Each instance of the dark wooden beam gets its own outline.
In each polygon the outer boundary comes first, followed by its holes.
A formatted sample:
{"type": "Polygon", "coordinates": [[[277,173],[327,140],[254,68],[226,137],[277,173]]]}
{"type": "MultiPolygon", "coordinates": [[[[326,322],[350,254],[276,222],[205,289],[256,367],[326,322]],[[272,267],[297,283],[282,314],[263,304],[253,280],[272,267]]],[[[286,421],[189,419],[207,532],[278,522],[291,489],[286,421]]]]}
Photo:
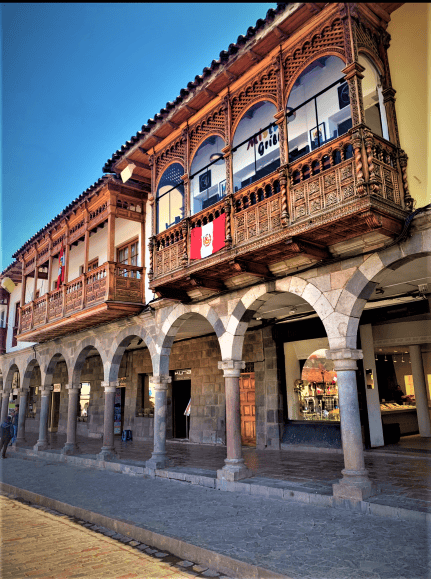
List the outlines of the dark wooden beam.
{"type": "Polygon", "coordinates": [[[294,254],[300,253],[304,253],[310,256],[318,259],[322,259],[329,258],[330,254],[326,247],[321,246],[313,244],[307,241],[302,240],[297,238],[288,238],[285,243],[294,254]]]}
{"type": "Polygon", "coordinates": [[[237,271],[251,274],[256,276],[265,278],[269,278],[273,277],[273,276],[266,264],[257,263],[245,260],[239,258],[235,258],[234,260],[230,262],[230,266],[237,271]]]}
{"type": "Polygon", "coordinates": [[[205,94],[211,98],[213,98],[217,96],[216,93],[215,93],[208,88],[204,88],[203,91],[204,89],[205,94]]]}
{"type": "Polygon", "coordinates": [[[235,74],[227,70],[225,70],[223,71],[226,76],[230,82],[237,80],[238,76],[235,74]]]}
{"type": "Polygon", "coordinates": [[[134,165],[139,168],[145,169],[151,171],[151,167],[147,164],[137,161],[128,159],[127,161],[129,165],[134,165]]]}
{"type": "Polygon", "coordinates": [[[179,125],[178,124],[173,122],[174,121],[167,120],[169,121],[165,121],[165,125],[166,124],[172,128],[173,129],[178,129],[179,127],[179,125]]]}
{"type": "Polygon", "coordinates": [[[261,61],[264,58],[251,49],[249,49],[247,53],[250,58],[252,61],[257,63],[261,61]]]}
{"type": "Polygon", "coordinates": [[[223,282],[212,278],[203,278],[195,275],[187,276],[187,279],[193,287],[201,287],[206,288],[217,291],[222,291],[226,289],[226,287],[223,282]]]}
{"type": "Polygon", "coordinates": [[[274,32],[277,37],[281,40],[285,40],[289,38],[289,35],[284,32],[277,26],[274,28],[274,32]]]}
{"type": "Polygon", "coordinates": [[[194,114],[197,112],[197,109],[195,109],[186,104],[185,103],[184,107],[187,111],[193,115],[194,114]]]}
{"type": "Polygon", "coordinates": [[[185,303],[190,301],[190,297],[188,295],[184,290],[178,289],[177,289],[164,286],[155,288],[154,292],[159,298],[163,298],[175,300],[180,301],[185,303]]]}
{"type": "Polygon", "coordinates": [[[150,136],[155,139],[157,143],[160,143],[163,139],[163,138],[158,136],[154,134],[150,136]]]}

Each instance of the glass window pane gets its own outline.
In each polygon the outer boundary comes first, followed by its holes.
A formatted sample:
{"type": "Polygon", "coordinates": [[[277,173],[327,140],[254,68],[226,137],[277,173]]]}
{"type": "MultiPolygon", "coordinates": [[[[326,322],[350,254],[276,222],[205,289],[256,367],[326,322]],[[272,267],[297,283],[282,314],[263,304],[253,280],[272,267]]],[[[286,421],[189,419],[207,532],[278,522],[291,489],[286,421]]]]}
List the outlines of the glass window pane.
{"type": "Polygon", "coordinates": [[[260,101],[246,111],[235,132],[233,144],[236,148],[233,152],[234,192],[275,170],[279,165],[279,139],[277,126],[267,128],[270,124],[274,123],[274,115],[277,111],[275,105],[267,101],[260,101]]]}
{"type": "Polygon", "coordinates": [[[183,217],[184,211],[184,190],[183,186],[180,186],[170,191],[169,195],[170,199],[170,221],[169,226],[180,222],[183,217]]]}
{"type": "Polygon", "coordinates": [[[157,205],[157,216],[158,232],[162,232],[169,227],[170,220],[169,211],[169,194],[168,194],[158,199],[157,205]]]}
{"type": "Polygon", "coordinates": [[[191,173],[192,177],[190,182],[192,215],[215,203],[225,195],[226,179],[226,166],[221,151],[225,144],[223,140],[219,136],[213,135],[205,140],[200,146],[194,156],[191,168],[191,173]]]}

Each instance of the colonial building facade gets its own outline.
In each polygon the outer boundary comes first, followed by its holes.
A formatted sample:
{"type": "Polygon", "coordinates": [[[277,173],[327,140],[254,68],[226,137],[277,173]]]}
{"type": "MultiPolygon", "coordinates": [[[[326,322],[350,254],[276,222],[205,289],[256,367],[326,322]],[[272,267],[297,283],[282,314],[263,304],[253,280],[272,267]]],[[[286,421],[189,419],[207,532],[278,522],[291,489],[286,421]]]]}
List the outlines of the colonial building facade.
{"type": "MultiPolygon", "coordinates": [[[[413,91],[413,86],[392,86],[391,73],[399,55],[391,52],[391,25],[395,39],[418,19],[425,33],[429,7],[396,3],[350,4],[279,4],[190,83],[106,163],[103,176],[14,254],[15,262],[2,273],[4,324],[8,328],[1,361],[3,384],[2,418],[13,398],[20,398],[21,409],[17,444],[25,444],[25,431],[40,433],[35,449],[47,448],[49,431],[68,433],[63,453],[77,452],[76,434],[102,439],[100,460],[114,457],[114,436],[129,428],[136,440],[154,439],[154,452],[147,464],[152,469],[166,466],[166,439],[187,439],[193,443],[226,445],[226,461],[218,476],[231,481],[251,476],[242,459],[242,444],[277,450],[287,444],[343,448],[345,467],[333,493],[341,498],[363,499],[374,492],[364,464],[363,446],[377,447],[410,433],[431,437],[427,375],[431,376],[429,300],[430,210],[427,201],[429,144],[419,151],[402,144],[408,121],[395,105],[396,90],[413,91]],[[414,175],[410,176],[406,160],[414,155],[414,175]],[[410,185],[414,176],[423,187],[410,185]]],[[[417,104],[417,113],[426,125],[427,107],[417,104]]]]}

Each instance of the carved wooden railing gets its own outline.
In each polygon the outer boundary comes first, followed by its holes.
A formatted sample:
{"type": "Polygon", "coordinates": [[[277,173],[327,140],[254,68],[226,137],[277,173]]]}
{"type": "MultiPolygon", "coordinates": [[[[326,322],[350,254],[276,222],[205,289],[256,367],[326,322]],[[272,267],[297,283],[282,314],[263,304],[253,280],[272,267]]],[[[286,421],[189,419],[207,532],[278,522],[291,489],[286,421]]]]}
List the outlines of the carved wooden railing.
{"type": "Polygon", "coordinates": [[[144,288],[143,283],[143,268],[135,266],[106,262],[97,268],[63,285],[59,290],[55,290],[21,307],[19,333],[25,333],[36,327],[40,327],[46,324],[71,315],[89,307],[108,301],[119,301],[125,303],[143,303],[144,288]]]}
{"type": "Polygon", "coordinates": [[[281,228],[281,206],[280,183],[278,172],[269,175],[255,183],[243,189],[234,195],[233,204],[233,238],[235,245],[239,245],[260,236],[281,228]]]}
{"type": "Polygon", "coordinates": [[[173,226],[166,231],[157,236],[153,246],[154,256],[154,273],[157,278],[162,275],[178,268],[181,266],[181,259],[184,252],[184,246],[187,242],[187,234],[185,234],[182,223],[180,223],[173,226]]]}
{"type": "Polygon", "coordinates": [[[86,228],[86,224],[84,219],[83,219],[73,227],[70,229],[69,234],[69,243],[72,243],[84,236],[86,228]]]}

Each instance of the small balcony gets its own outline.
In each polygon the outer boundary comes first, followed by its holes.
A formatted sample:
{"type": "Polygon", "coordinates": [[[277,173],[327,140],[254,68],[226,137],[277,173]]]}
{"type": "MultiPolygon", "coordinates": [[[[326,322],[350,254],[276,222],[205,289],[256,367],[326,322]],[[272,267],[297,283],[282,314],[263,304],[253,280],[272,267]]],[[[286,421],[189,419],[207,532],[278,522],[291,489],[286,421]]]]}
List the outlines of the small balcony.
{"type": "Polygon", "coordinates": [[[388,141],[373,134],[363,126],[332,141],[217,202],[212,206],[180,222],[152,239],[152,261],[150,269],[150,288],[161,297],[188,301],[196,288],[218,291],[240,284],[239,276],[246,274],[263,278],[270,278],[296,268],[356,249],[381,245],[400,233],[407,214],[403,203],[405,180],[400,164],[401,151],[388,141]],[[190,260],[190,232],[193,227],[202,225],[217,218],[222,213],[226,213],[226,247],[203,260],[190,260]]]}
{"type": "Polygon", "coordinates": [[[35,342],[43,342],[74,331],[80,331],[91,326],[139,313],[144,305],[143,267],[139,267],[111,262],[107,262],[93,270],[65,284],[59,289],[48,293],[27,304],[20,308],[20,323],[17,337],[18,341],[35,342]]]}

